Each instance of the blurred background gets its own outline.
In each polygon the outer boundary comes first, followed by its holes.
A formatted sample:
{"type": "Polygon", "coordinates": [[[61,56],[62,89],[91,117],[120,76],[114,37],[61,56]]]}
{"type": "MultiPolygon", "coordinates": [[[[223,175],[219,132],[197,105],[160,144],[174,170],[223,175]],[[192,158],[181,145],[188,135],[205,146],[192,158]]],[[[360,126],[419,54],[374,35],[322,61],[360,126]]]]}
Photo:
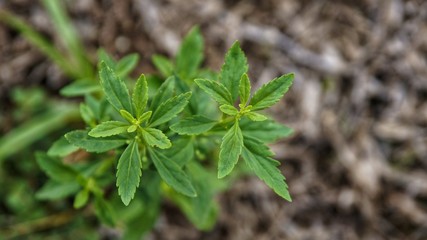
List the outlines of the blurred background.
{"type": "MultiPolygon", "coordinates": [[[[228,191],[217,198],[221,206],[219,222],[211,232],[198,232],[174,206],[165,203],[163,214],[149,238],[158,239],[427,239],[427,1],[405,0],[339,0],[335,1],[317,0],[204,0],[163,0],[159,1],[141,0],[76,0],[67,2],[67,10],[88,54],[96,61],[96,51],[100,46],[117,58],[136,51],[142,57],[135,73],[154,73],[150,58],[155,53],[174,56],[182,38],[192,26],[199,25],[205,40],[205,66],[219,71],[226,51],[237,38],[248,57],[250,76],[257,87],[279,75],[290,72],[297,74],[294,84],[283,100],[270,112],[278,121],[295,129],[295,135],[272,145],[290,187],[294,202],[289,203],[277,196],[260,180],[248,177],[239,181],[228,191]]],[[[18,126],[26,122],[42,103],[62,101],[58,94],[60,88],[70,82],[70,77],[12,28],[0,21],[0,136],[5,136],[18,126]]],[[[48,136],[44,136],[28,149],[0,160],[0,234],[10,226],[21,229],[25,234],[53,228],[61,229],[67,224],[53,217],[42,223],[33,220],[47,213],[46,202],[34,200],[34,193],[43,183],[31,152],[36,148],[44,149],[62,133],[56,132],[48,136]]],[[[7,10],[21,17],[44,36],[61,46],[48,14],[39,1],[23,0],[0,0],[0,9],[7,10]]],[[[106,238],[114,236],[110,229],[99,229],[106,238]]]]}

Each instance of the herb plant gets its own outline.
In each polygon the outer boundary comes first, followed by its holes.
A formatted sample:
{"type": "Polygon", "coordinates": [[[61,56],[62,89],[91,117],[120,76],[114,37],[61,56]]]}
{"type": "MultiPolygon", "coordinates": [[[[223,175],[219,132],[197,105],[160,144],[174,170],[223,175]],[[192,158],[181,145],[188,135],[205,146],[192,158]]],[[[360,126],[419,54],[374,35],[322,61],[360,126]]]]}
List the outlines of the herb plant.
{"type": "Polygon", "coordinates": [[[267,117],[262,111],[272,106],[280,100],[292,84],[294,75],[288,74],[276,78],[262,86],[251,94],[251,83],[247,74],[248,68],[247,60],[237,41],[227,52],[220,74],[200,68],[203,58],[203,41],[199,29],[195,26],[185,38],[174,61],[158,55],[153,57],[153,63],[160,70],[160,75],[140,75],[135,84],[127,75],[136,65],[137,57],[128,57],[129,60],[116,62],[104,52],[100,51],[99,76],[99,85],[82,85],[67,86],[65,91],[84,95],[85,102],[80,105],[81,116],[86,125],[84,129],[71,131],[54,143],[47,153],[37,153],[37,162],[50,179],[37,194],[42,199],[55,199],[74,195],[74,208],[83,208],[93,197],[95,213],[105,224],[114,225],[122,221],[128,226],[124,236],[131,238],[142,234],[150,229],[159,214],[162,196],[175,203],[199,229],[210,229],[216,221],[217,208],[213,198],[217,192],[224,190],[232,179],[249,170],[254,173],[279,195],[286,200],[291,201],[286,182],[278,167],[280,163],[272,158],[273,154],[267,144],[291,134],[292,130],[267,117]],[[240,158],[244,159],[245,165],[238,164],[240,158]],[[121,214],[117,214],[118,209],[124,209],[121,214]],[[115,194],[114,185],[118,188],[115,194]],[[117,205],[121,200],[122,206],[117,205]],[[130,93],[128,86],[132,86],[130,93]]]}

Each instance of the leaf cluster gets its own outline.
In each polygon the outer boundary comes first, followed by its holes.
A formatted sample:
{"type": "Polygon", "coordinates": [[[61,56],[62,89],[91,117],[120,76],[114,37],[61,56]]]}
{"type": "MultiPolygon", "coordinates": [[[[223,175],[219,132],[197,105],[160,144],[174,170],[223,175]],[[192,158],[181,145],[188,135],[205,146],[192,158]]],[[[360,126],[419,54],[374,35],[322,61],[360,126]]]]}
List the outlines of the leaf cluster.
{"type": "Polygon", "coordinates": [[[162,195],[174,202],[199,229],[210,229],[216,221],[217,207],[213,199],[216,193],[226,188],[229,182],[245,170],[238,166],[241,157],[248,168],[284,199],[291,201],[285,178],[278,167],[280,163],[272,158],[273,154],[267,144],[291,134],[292,130],[267,117],[263,111],[278,102],[292,85],[294,74],[287,74],[274,79],[252,92],[248,71],[247,59],[238,42],[234,43],[226,54],[220,73],[200,68],[203,60],[203,40],[196,26],[184,39],[174,61],[159,55],[153,56],[153,63],[159,71],[159,75],[140,75],[135,82],[129,75],[137,64],[138,56],[131,54],[117,62],[104,51],[99,52],[99,83],[80,81],[65,87],[61,92],[68,96],[84,96],[85,101],[80,106],[80,113],[86,125],[85,129],[71,131],[55,143],[46,154],[40,152],[37,156],[38,164],[51,179],[38,194],[41,198],[51,199],[75,195],[74,208],[85,207],[93,195],[96,215],[104,222],[113,225],[118,217],[110,203],[114,197],[106,196],[106,190],[114,181],[121,202],[130,208],[142,203],[145,207],[128,216],[129,225],[145,224],[139,233],[128,231],[129,236],[135,236],[148,230],[154,223],[160,208],[160,200],[162,195]],[[60,159],[86,153],[82,164],[67,164],[60,159]]]}

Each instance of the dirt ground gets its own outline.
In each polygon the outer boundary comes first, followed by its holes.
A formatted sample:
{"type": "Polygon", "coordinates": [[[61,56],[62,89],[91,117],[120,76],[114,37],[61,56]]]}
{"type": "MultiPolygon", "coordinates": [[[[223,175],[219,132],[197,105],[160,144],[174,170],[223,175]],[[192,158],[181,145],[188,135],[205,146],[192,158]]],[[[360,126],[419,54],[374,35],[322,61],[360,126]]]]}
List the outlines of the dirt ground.
{"type": "MultiPolygon", "coordinates": [[[[296,133],[292,138],[280,141],[272,147],[282,163],[281,168],[287,179],[293,199],[292,204],[282,200],[257,178],[246,178],[236,183],[229,191],[218,197],[221,204],[220,220],[212,232],[198,232],[176,209],[165,202],[165,210],[149,239],[421,239],[427,238],[427,1],[403,0],[339,0],[335,1],[313,0],[222,0],[164,0],[160,1],[140,0],[109,1],[77,0],[69,5],[69,11],[89,52],[95,57],[96,49],[101,46],[119,57],[127,53],[138,52],[142,58],[137,72],[154,72],[150,59],[152,54],[159,53],[173,56],[183,35],[194,25],[198,23],[205,38],[206,53],[205,66],[220,69],[225,51],[236,39],[240,40],[250,65],[250,76],[258,86],[280,74],[295,71],[296,78],[293,86],[282,102],[276,105],[270,113],[278,120],[294,128],[296,133]]],[[[9,90],[15,85],[42,85],[54,92],[68,81],[52,63],[13,31],[0,25],[0,95],[6,103],[9,90]]],[[[55,39],[49,19],[40,5],[30,0],[0,0],[0,7],[8,8],[23,17],[44,34],[55,39]]]]}

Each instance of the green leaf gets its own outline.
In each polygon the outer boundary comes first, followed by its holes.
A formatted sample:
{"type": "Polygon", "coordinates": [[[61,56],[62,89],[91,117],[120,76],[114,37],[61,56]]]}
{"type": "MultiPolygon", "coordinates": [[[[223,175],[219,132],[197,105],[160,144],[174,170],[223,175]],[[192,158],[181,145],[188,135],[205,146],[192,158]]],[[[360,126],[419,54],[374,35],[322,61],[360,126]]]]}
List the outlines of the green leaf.
{"type": "Polygon", "coordinates": [[[53,24],[55,31],[58,35],[57,35],[63,44],[62,46],[65,47],[66,51],[67,52],[62,54],[68,57],[68,64],[74,67],[73,71],[82,76],[93,76],[93,72],[92,65],[88,59],[88,56],[82,43],[79,38],[79,35],[73,25],[71,20],[66,13],[66,9],[62,1],[50,0],[44,0],[43,3],[45,8],[49,14],[49,18],[53,24]]]}
{"type": "Polygon", "coordinates": [[[198,197],[190,198],[173,192],[172,191],[168,197],[179,206],[181,210],[196,227],[201,230],[210,230],[215,225],[218,209],[214,200],[215,198],[215,194],[218,190],[215,185],[215,181],[219,181],[214,174],[212,174],[206,170],[203,166],[193,161],[187,165],[187,171],[193,182],[198,194],[198,197]]]}
{"type": "Polygon", "coordinates": [[[179,134],[184,135],[197,135],[205,132],[211,129],[216,123],[216,121],[207,118],[199,115],[196,115],[182,120],[174,124],[170,127],[171,129],[179,134]]]}
{"type": "Polygon", "coordinates": [[[220,82],[230,91],[232,98],[233,103],[237,98],[239,90],[240,81],[242,74],[246,73],[248,69],[247,61],[246,57],[244,53],[241,49],[238,41],[236,41],[228,51],[225,57],[225,61],[221,69],[220,82]]]}
{"type": "Polygon", "coordinates": [[[97,92],[101,91],[101,87],[92,80],[88,79],[83,79],[71,83],[64,87],[60,90],[60,94],[63,96],[68,97],[83,96],[90,93],[97,92]]]}
{"type": "Polygon", "coordinates": [[[170,141],[165,134],[161,131],[157,129],[151,128],[146,128],[141,132],[143,133],[142,135],[144,139],[147,143],[148,144],[153,147],[156,146],[162,149],[170,148],[172,145],[170,141]]]}
{"type": "Polygon", "coordinates": [[[174,67],[172,62],[167,58],[163,56],[159,55],[153,55],[152,57],[152,61],[155,66],[160,72],[163,77],[166,77],[172,75],[174,67]]]}
{"type": "Polygon", "coordinates": [[[128,133],[131,133],[136,131],[138,127],[137,125],[132,125],[128,127],[127,130],[128,133]]]}
{"type": "Polygon", "coordinates": [[[289,136],[293,133],[293,129],[275,122],[275,121],[271,120],[267,120],[262,122],[253,122],[243,118],[240,122],[240,126],[242,130],[244,136],[252,137],[260,140],[260,141],[268,143],[276,141],[278,139],[283,138],[289,136]]]}
{"type": "Polygon", "coordinates": [[[239,87],[240,103],[244,105],[247,103],[250,97],[251,86],[249,78],[247,74],[246,73],[241,76],[239,87]]]}
{"type": "Polygon", "coordinates": [[[259,140],[256,144],[250,143],[248,147],[248,142],[245,141],[245,146],[242,152],[242,156],[246,163],[253,172],[261,179],[280,196],[285,199],[291,202],[292,201],[290,195],[288,191],[288,187],[285,181],[285,177],[282,175],[281,171],[277,168],[278,162],[274,160],[267,156],[260,154],[264,151],[259,151],[253,150],[258,148],[263,145],[259,140]]]}
{"type": "Polygon", "coordinates": [[[252,111],[261,110],[269,107],[273,105],[279,101],[282,96],[286,93],[293,82],[294,74],[290,73],[274,79],[268,83],[263,85],[261,88],[256,91],[253,97],[249,103],[253,106],[252,111]]]}
{"type": "Polygon", "coordinates": [[[90,126],[95,126],[96,124],[96,119],[95,115],[92,110],[88,107],[89,106],[83,103],[80,103],[80,109],[79,107],[80,113],[80,114],[85,123],[90,126]]]}
{"type": "Polygon", "coordinates": [[[203,59],[203,39],[201,35],[198,27],[193,27],[184,39],[177,54],[176,59],[176,69],[179,76],[185,80],[186,80],[190,77],[194,76],[200,65],[203,59]]]}
{"type": "Polygon", "coordinates": [[[136,189],[139,185],[140,180],[142,172],[141,169],[142,168],[138,146],[136,140],[133,140],[127,147],[121,156],[118,162],[117,171],[117,180],[116,185],[118,188],[118,192],[120,196],[123,203],[128,206],[130,202],[133,198],[135,194],[136,189]]]}
{"type": "Polygon", "coordinates": [[[147,81],[144,74],[141,74],[141,75],[138,79],[133,92],[132,99],[136,114],[137,119],[138,118],[143,114],[147,104],[148,98],[148,92],[147,81]]]}
{"type": "Polygon", "coordinates": [[[165,102],[161,104],[160,105],[154,112],[150,120],[151,123],[149,125],[152,127],[157,126],[168,121],[177,116],[185,107],[188,103],[189,100],[191,96],[191,92],[186,92],[188,93],[181,94],[172,98],[169,99],[165,102]]]}
{"type": "Polygon", "coordinates": [[[224,104],[219,107],[222,112],[228,115],[229,115],[233,116],[238,114],[239,112],[235,107],[228,104],[224,104]]]}
{"type": "Polygon", "coordinates": [[[99,73],[99,76],[101,80],[101,84],[106,95],[107,99],[114,108],[118,111],[123,109],[131,113],[133,112],[129,92],[124,81],[119,78],[114,71],[103,62],[101,62],[101,69],[99,73]]]}
{"type": "MultiPolygon", "coordinates": [[[[104,50],[106,49],[100,48],[97,53],[98,57],[98,62],[100,63],[105,62],[106,65],[112,69],[115,69],[117,64],[116,65],[116,61],[104,50]]],[[[99,64],[99,67],[101,67],[101,64],[99,64]]]]}
{"type": "Polygon", "coordinates": [[[45,183],[41,189],[37,191],[36,195],[35,195],[37,199],[42,200],[56,200],[64,198],[72,195],[78,191],[81,187],[78,183],[74,181],[70,182],[59,182],[51,180],[49,180],[49,181],[45,183]]]}
{"type": "Polygon", "coordinates": [[[222,140],[220,148],[218,167],[218,178],[222,178],[228,175],[233,169],[238,160],[242,150],[243,144],[243,136],[237,120],[234,124],[225,135],[222,140]]]}
{"type": "Polygon", "coordinates": [[[178,192],[190,197],[196,197],[197,194],[188,176],[184,172],[174,161],[170,160],[164,155],[162,153],[151,148],[148,148],[149,152],[154,164],[160,175],[163,180],[170,186],[178,192]]]}
{"type": "Polygon", "coordinates": [[[230,93],[225,86],[218,82],[212,80],[206,79],[196,79],[195,81],[198,86],[208,94],[216,101],[221,104],[228,104],[233,105],[233,101],[230,93]]]}
{"type": "Polygon", "coordinates": [[[89,191],[86,189],[82,189],[75,197],[73,204],[73,207],[76,209],[78,209],[82,207],[87,204],[89,197],[89,191]]]}
{"type": "Polygon", "coordinates": [[[122,117],[130,123],[133,124],[136,120],[132,115],[132,114],[125,110],[120,110],[119,112],[122,117]]]}
{"type": "Polygon", "coordinates": [[[59,159],[53,158],[44,153],[39,152],[37,153],[36,154],[36,159],[39,166],[43,171],[44,172],[52,179],[59,182],[66,182],[75,181],[78,174],[75,170],[70,167],[63,164],[59,159]]]}
{"type": "Polygon", "coordinates": [[[126,131],[129,126],[129,124],[118,121],[107,121],[98,125],[94,128],[88,133],[89,136],[97,138],[100,137],[106,137],[114,135],[117,135],[126,132],[126,131]]]}
{"type": "Polygon", "coordinates": [[[109,225],[110,226],[114,226],[115,224],[115,213],[113,208],[110,204],[109,202],[108,202],[100,196],[95,196],[95,202],[94,206],[95,210],[95,213],[100,220],[105,224],[109,225]]]}
{"type": "Polygon", "coordinates": [[[148,120],[148,118],[149,120],[152,114],[152,111],[149,111],[144,113],[138,118],[138,120],[141,124],[142,123],[148,120]]]}
{"type": "Polygon", "coordinates": [[[80,148],[82,148],[89,152],[105,152],[109,150],[117,148],[125,144],[126,140],[121,138],[115,137],[95,138],[88,136],[88,131],[82,130],[78,130],[67,133],[65,136],[68,141],[72,144],[80,148]]]}
{"type": "Polygon", "coordinates": [[[175,163],[176,163],[181,167],[185,166],[194,156],[194,152],[193,139],[190,137],[182,136],[174,141],[171,148],[167,149],[168,150],[164,151],[164,155],[170,159],[173,159],[175,163]]]}
{"type": "Polygon", "coordinates": [[[120,77],[124,77],[128,75],[136,66],[138,62],[139,58],[139,55],[136,53],[132,54],[130,54],[124,57],[119,61],[117,62],[115,70],[118,76],[120,77]]]}
{"type": "Polygon", "coordinates": [[[261,114],[254,112],[249,112],[245,114],[247,117],[253,121],[263,121],[267,120],[267,117],[261,114]]]}
{"type": "Polygon", "coordinates": [[[162,196],[160,191],[161,187],[161,179],[157,172],[150,170],[145,170],[141,180],[141,185],[138,197],[138,199],[143,206],[138,208],[134,210],[134,217],[126,221],[125,226],[126,226],[126,230],[122,238],[128,240],[137,240],[144,239],[144,234],[152,230],[158,218],[160,211],[160,205],[162,201],[162,196]]]}
{"type": "Polygon", "coordinates": [[[165,80],[157,91],[157,92],[152,101],[150,105],[150,110],[152,110],[154,112],[160,105],[160,104],[164,102],[168,99],[172,97],[174,93],[175,81],[175,76],[171,76],[165,80]]]}
{"type": "Polygon", "coordinates": [[[49,149],[47,153],[48,155],[53,157],[57,156],[60,157],[64,157],[78,150],[79,149],[75,146],[71,144],[62,136],[61,138],[54,142],[52,146],[49,149]]]}

